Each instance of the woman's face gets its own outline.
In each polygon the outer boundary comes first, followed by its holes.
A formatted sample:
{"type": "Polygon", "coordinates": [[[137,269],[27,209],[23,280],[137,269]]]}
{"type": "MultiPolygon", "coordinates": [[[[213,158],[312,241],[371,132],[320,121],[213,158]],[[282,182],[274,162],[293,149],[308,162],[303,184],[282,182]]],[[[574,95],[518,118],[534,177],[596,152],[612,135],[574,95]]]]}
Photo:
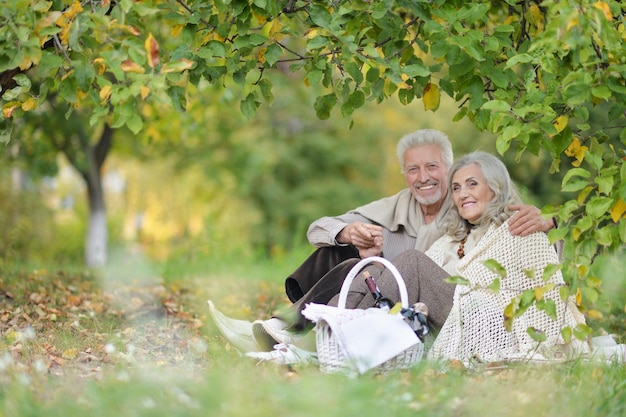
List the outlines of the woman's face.
{"type": "Polygon", "coordinates": [[[494,198],[495,194],[489,187],[487,181],[480,168],[477,164],[472,164],[458,170],[454,175],[452,179],[451,191],[454,203],[461,217],[466,220],[472,223],[479,219],[484,212],[488,203],[494,198]]]}

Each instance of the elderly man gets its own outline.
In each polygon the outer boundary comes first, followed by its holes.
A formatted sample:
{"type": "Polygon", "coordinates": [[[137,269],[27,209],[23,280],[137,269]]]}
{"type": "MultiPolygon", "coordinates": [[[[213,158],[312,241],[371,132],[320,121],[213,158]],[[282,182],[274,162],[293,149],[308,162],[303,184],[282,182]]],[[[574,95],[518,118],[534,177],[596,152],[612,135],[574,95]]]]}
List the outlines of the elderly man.
{"type": "MultiPolygon", "coordinates": [[[[326,304],[340,291],[343,280],[351,268],[362,258],[376,255],[391,259],[405,250],[412,248],[424,252],[443,234],[439,222],[447,212],[446,200],[448,171],[453,162],[452,146],[446,135],[439,131],[427,129],[413,132],[402,137],[397,144],[397,155],[407,184],[406,188],[394,195],[370,203],[335,217],[322,217],[310,225],[307,234],[310,243],[318,248],[303,264],[286,279],[285,285],[286,293],[293,304],[290,308],[291,313],[283,317],[250,323],[225,317],[209,302],[212,315],[219,329],[231,343],[242,350],[270,350],[276,342],[291,343],[293,334],[306,328],[308,323],[300,313],[308,302],[326,304]]],[[[510,229],[513,234],[525,235],[538,231],[547,231],[554,227],[554,223],[541,217],[539,208],[527,205],[510,207],[515,213],[510,222],[510,229]]],[[[445,319],[451,307],[454,286],[439,280],[423,284],[423,290],[430,293],[428,299],[436,300],[429,305],[430,316],[445,319]]],[[[437,330],[443,323],[440,319],[430,324],[437,330]]]]}

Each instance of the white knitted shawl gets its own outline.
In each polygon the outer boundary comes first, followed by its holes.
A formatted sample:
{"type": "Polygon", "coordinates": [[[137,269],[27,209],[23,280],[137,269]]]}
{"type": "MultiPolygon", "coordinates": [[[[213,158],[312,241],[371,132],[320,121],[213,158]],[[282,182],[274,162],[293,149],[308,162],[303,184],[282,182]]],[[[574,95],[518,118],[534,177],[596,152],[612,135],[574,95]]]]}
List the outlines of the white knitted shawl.
{"type": "MultiPolygon", "coordinates": [[[[569,326],[574,327],[585,320],[571,301],[564,302],[559,295],[559,289],[564,283],[560,270],[553,274],[547,282],[555,284],[555,288],[544,293],[543,298],[555,302],[557,321],[533,305],[522,316],[515,318],[511,333],[504,328],[503,311],[510,301],[525,290],[546,285],[541,275],[548,264],[558,264],[558,256],[544,233],[538,232],[525,237],[510,235],[507,222],[497,228],[492,224],[478,243],[457,265],[459,275],[470,281],[470,285],[456,285],[452,310],[429,352],[431,358],[459,359],[464,362],[478,360],[487,362],[511,359],[533,358],[538,359],[558,359],[572,354],[572,346],[565,347],[561,333],[563,328],[569,326]],[[486,288],[499,276],[487,268],[483,262],[490,259],[497,261],[506,271],[506,277],[501,279],[500,290],[496,292],[486,288]],[[530,327],[545,334],[546,340],[541,343],[534,341],[526,330],[530,327]]],[[[445,235],[434,243],[427,255],[441,266],[446,252],[459,246],[450,236],[445,235]]],[[[586,351],[584,343],[573,341],[575,352],[586,351]]]]}

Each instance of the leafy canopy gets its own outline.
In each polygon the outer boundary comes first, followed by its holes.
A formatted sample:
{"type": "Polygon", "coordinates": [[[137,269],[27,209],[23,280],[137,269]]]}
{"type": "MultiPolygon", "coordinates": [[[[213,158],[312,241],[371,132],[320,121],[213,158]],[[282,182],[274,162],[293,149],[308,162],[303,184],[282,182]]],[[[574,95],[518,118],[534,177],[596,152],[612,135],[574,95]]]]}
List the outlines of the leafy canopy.
{"type": "Polygon", "coordinates": [[[289,73],[321,91],[313,105],[319,119],[327,119],[336,111],[349,120],[367,101],[380,102],[393,97],[406,104],[421,99],[426,109],[437,111],[441,93],[452,97],[460,107],[454,119],[469,118],[479,129],[497,133],[497,149],[501,154],[514,151],[519,159],[526,153],[547,152],[553,159],[552,171],[558,171],[563,160],[568,164],[561,190],[576,193],[576,197],[560,206],[545,208],[545,213],[559,217],[559,228],[550,234],[554,241],[569,235],[574,243],[572,261],[566,264],[575,294],[593,302],[597,295],[597,279],[590,275],[589,266],[598,254],[621,247],[626,241],[626,170],[624,146],[626,142],[626,61],[624,17],[626,6],[617,1],[567,0],[526,1],[366,0],[141,0],[0,0],[0,69],[2,85],[1,141],[9,142],[12,122],[26,112],[34,111],[52,95],[76,108],[91,110],[91,125],[107,123],[114,128],[125,126],[135,133],[143,130],[150,114],[143,110],[148,103],[167,103],[179,111],[185,110],[187,88],[205,83],[234,87],[244,92],[239,110],[251,119],[260,105],[271,105],[274,91],[268,72],[289,73]],[[608,115],[608,124],[594,123],[594,113],[608,115]]]}

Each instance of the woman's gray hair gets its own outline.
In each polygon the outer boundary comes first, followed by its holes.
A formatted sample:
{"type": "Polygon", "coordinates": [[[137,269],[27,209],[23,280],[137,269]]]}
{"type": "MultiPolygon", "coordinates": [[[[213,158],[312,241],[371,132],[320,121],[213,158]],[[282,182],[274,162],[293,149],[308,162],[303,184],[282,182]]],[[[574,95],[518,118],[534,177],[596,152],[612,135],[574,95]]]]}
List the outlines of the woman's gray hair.
{"type": "Polygon", "coordinates": [[[432,129],[422,129],[408,134],[402,137],[397,144],[397,155],[401,168],[401,170],[404,174],[404,154],[406,150],[414,147],[426,145],[436,145],[440,147],[443,161],[448,168],[453,164],[453,153],[452,146],[447,136],[443,132],[432,129]]]}
{"type": "MultiPolygon", "coordinates": [[[[506,167],[502,161],[493,155],[486,152],[476,151],[462,157],[454,163],[450,169],[448,184],[448,198],[452,200],[452,178],[458,170],[473,164],[478,166],[486,180],[489,188],[494,193],[494,197],[487,205],[484,212],[475,225],[486,227],[490,224],[500,225],[509,218],[512,214],[508,207],[515,204],[521,204],[522,202],[516,187],[512,180],[506,167]]],[[[452,202],[444,221],[446,233],[458,239],[462,239],[467,233],[469,225],[467,221],[461,218],[456,207],[452,202]]]]}

